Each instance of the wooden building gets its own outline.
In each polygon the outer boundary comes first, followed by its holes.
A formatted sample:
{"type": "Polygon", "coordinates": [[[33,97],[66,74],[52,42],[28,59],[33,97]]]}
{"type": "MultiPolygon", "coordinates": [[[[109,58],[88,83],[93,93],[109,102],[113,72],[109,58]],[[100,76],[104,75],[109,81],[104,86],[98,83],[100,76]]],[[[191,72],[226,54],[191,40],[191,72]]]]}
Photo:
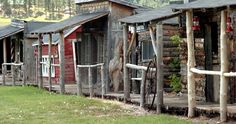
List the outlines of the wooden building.
{"type": "Polygon", "coordinates": [[[215,98],[220,98],[220,118],[222,122],[226,121],[227,117],[227,103],[235,103],[235,64],[234,60],[235,56],[235,25],[236,23],[235,18],[236,0],[227,0],[223,1],[217,0],[197,0],[197,1],[185,4],[175,8],[175,10],[179,10],[186,11],[186,27],[188,50],[188,62],[187,66],[188,76],[188,91],[189,117],[193,117],[195,115],[194,110],[196,106],[195,84],[196,84],[194,77],[199,74],[206,75],[206,95],[207,101],[214,101],[215,98]],[[195,55],[194,38],[198,37],[204,39],[205,51],[205,69],[198,68],[198,65],[195,64],[195,55]]]}
{"type": "MultiPolygon", "coordinates": [[[[34,55],[32,44],[38,38],[34,36],[29,34],[27,34],[31,31],[49,24],[51,23],[43,22],[28,21],[16,20],[12,20],[11,24],[0,28],[0,35],[1,45],[2,50],[0,53],[0,64],[7,63],[22,63],[27,71],[25,71],[25,77],[26,81],[31,83],[36,81],[35,80],[34,76],[35,74],[34,55]]],[[[11,69],[9,65],[7,68],[8,72],[11,69]]],[[[2,69],[1,65],[0,69],[2,69]]]]}
{"type": "MultiPolygon", "coordinates": [[[[76,40],[77,34],[81,33],[81,28],[76,26],[75,28],[66,30],[64,31],[65,35],[64,37],[65,51],[65,80],[67,84],[72,84],[76,83],[75,76],[76,78],[76,56],[72,53],[75,53],[75,47],[74,42],[78,42],[76,40]]],[[[52,54],[52,64],[59,64],[59,45],[60,35],[58,34],[53,34],[52,37],[51,56],[52,54]]],[[[42,61],[43,63],[47,63],[49,62],[48,57],[49,43],[49,39],[48,35],[44,35],[42,41],[43,41],[42,48],[42,61]]],[[[58,67],[52,67],[51,70],[52,75],[52,79],[51,79],[53,84],[58,84],[59,82],[60,71],[58,67]]],[[[44,64],[42,68],[43,75],[44,81],[48,81],[48,75],[49,77],[48,71],[48,67],[44,64]]],[[[36,41],[33,45],[35,49],[35,53],[37,53],[38,49],[38,41],[36,41]]],[[[35,58],[37,59],[37,54],[35,54],[35,58]]]]}
{"type": "MultiPolygon", "coordinates": [[[[74,43],[76,47],[76,63],[78,65],[91,65],[99,63],[105,63],[105,73],[106,89],[109,90],[108,64],[112,57],[113,56],[111,51],[113,51],[116,37],[122,38],[122,33],[121,29],[119,25],[118,19],[132,15],[136,9],[143,8],[141,7],[122,0],[87,0],[83,1],[77,0],[75,2],[77,5],[78,10],[77,11],[77,15],[71,18],[58,23],[53,24],[31,32],[33,34],[39,34],[39,46],[38,63],[42,62],[41,37],[41,35],[49,34],[50,38],[52,33],[60,33],[60,51],[59,53],[60,57],[59,61],[60,69],[60,79],[61,93],[65,92],[65,76],[64,78],[65,71],[65,67],[64,63],[66,58],[65,57],[64,35],[63,31],[76,26],[81,26],[81,33],[78,33],[76,39],[77,42],[74,43]]],[[[81,79],[80,77],[82,83],[88,84],[88,76],[85,69],[81,69],[81,79]]],[[[98,72],[96,69],[92,69],[93,73],[92,72],[93,77],[92,81],[94,85],[99,80],[99,76],[96,76],[98,72]]],[[[40,63],[39,70],[39,82],[41,88],[43,84],[42,81],[42,66],[40,63]]],[[[49,56],[52,54],[50,52],[49,56]]],[[[50,42],[49,47],[50,49],[50,42]]]]}

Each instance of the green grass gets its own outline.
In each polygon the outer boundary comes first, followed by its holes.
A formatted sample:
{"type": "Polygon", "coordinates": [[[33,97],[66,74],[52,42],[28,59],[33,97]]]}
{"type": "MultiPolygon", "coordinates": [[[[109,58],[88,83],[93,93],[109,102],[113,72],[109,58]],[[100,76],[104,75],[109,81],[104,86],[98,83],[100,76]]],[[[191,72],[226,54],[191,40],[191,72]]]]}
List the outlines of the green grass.
{"type": "Polygon", "coordinates": [[[11,20],[12,19],[8,19],[6,18],[0,17],[0,27],[3,26],[10,24],[11,20]]]}
{"type": "Polygon", "coordinates": [[[192,123],[187,121],[178,119],[178,118],[166,115],[159,115],[135,116],[131,110],[122,108],[119,104],[115,104],[112,102],[105,102],[101,100],[89,99],[81,97],[75,96],[57,95],[59,94],[50,93],[46,91],[31,87],[0,87],[0,123],[13,124],[17,123],[18,124],[43,124],[71,124],[75,123],[86,124],[146,124],[144,123],[153,124],[187,124],[192,123]]]}

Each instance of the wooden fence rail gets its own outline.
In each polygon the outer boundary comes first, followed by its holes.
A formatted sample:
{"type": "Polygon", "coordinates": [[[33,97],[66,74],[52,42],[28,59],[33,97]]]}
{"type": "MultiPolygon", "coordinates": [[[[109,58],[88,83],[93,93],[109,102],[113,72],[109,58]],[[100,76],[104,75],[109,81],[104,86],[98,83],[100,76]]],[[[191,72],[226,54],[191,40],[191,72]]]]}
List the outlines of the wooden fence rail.
{"type": "Polygon", "coordinates": [[[91,65],[77,65],[77,95],[81,96],[83,95],[82,90],[82,84],[81,79],[80,68],[88,68],[88,73],[89,89],[90,97],[91,99],[94,95],[94,87],[92,81],[92,68],[93,68],[97,67],[95,68],[102,67],[100,68],[101,70],[101,75],[102,91],[102,99],[104,98],[105,92],[105,86],[104,77],[105,79],[104,74],[104,63],[99,63],[101,64],[91,65]]]}
{"type": "Polygon", "coordinates": [[[21,69],[19,69],[19,71],[22,75],[23,76],[22,79],[22,84],[23,86],[26,85],[25,74],[25,68],[23,63],[3,63],[2,66],[2,70],[3,78],[2,76],[3,84],[4,85],[6,85],[6,80],[7,70],[7,66],[11,66],[12,81],[14,87],[16,84],[16,78],[17,76],[15,72],[16,72],[17,67],[21,67],[21,69]]]}

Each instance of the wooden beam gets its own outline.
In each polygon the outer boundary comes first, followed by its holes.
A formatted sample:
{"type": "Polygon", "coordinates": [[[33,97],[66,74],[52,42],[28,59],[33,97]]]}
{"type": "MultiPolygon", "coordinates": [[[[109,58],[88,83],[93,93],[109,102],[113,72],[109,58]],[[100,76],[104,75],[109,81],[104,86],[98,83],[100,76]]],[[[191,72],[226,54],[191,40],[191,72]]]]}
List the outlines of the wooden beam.
{"type": "Polygon", "coordinates": [[[152,43],[153,49],[156,56],[157,54],[156,43],[156,39],[154,31],[151,25],[149,25],[149,30],[152,43]]]}
{"type": "Polygon", "coordinates": [[[221,58],[221,68],[220,85],[220,118],[221,122],[225,122],[227,119],[227,96],[228,80],[224,75],[225,72],[228,72],[228,64],[229,66],[227,51],[227,46],[226,29],[227,11],[223,10],[222,12],[221,10],[221,33],[220,48],[221,54],[220,52],[221,58]]]}
{"type": "Polygon", "coordinates": [[[156,44],[157,44],[155,48],[156,48],[157,54],[156,58],[157,72],[157,78],[156,76],[157,82],[156,81],[157,91],[157,114],[160,114],[161,112],[161,108],[163,104],[163,85],[164,87],[163,78],[164,78],[163,71],[163,65],[164,67],[163,60],[163,27],[161,22],[156,25],[156,44]]]}
{"type": "Polygon", "coordinates": [[[145,86],[145,81],[146,71],[144,70],[142,70],[142,77],[140,89],[140,97],[141,95],[140,102],[140,107],[144,107],[145,101],[145,88],[144,84],[145,86]]]}
{"type": "Polygon", "coordinates": [[[77,81],[76,79],[77,83],[77,95],[79,96],[83,96],[82,89],[82,85],[81,78],[80,69],[78,66],[77,71],[77,81]]]}
{"type": "Polygon", "coordinates": [[[104,79],[105,78],[104,75],[104,65],[102,65],[101,68],[101,76],[102,90],[102,99],[104,99],[105,91],[106,89],[104,79]]]}
{"type": "Polygon", "coordinates": [[[51,69],[52,71],[52,64],[51,66],[52,62],[51,60],[52,60],[51,52],[52,42],[52,35],[50,32],[49,37],[48,50],[48,56],[49,64],[48,75],[49,73],[48,81],[49,87],[49,91],[52,91],[52,79],[51,81],[52,74],[51,76],[52,72],[51,69]]]}
{"type": "Polygon", "coordinates": [[[90,66],[88,69],[88,77],[89,87],[90,97],[91,99],[94,95],[94,88],[93,90],[94,86],[93,88],[92,75],[92,69],[90,66]]]}
{"type": "Polygon", "coordinates": [[[196,68],[192,68],[189,70],[193,73],[199,74],[210,75],[216,75],[220,76],[221,74],[221,72],[219,71],[213,71],[205,70],[201,70],[196,68]]]}
{"type": "Polygon", "coordinates": [[[3,56],[4,62],[5,63],[7,63],[7,43],[6,45],[7,39],[5,37],[3,40],[3,54],[4,58],[3,56]]]}
{"type": "Polygon", "coordinates": [[[194,44],[194,36],[192,28],[193,24],[193,14],[192,10],[188,10],[186,13],[186,23],[187,37],[188,55],[187,72],[188,91],[188,117],[193,117],[195,116],[196,98],[195,94],[196,95],[194,75],[191,71],[191,67],[192,69],[195,65],[195,61],[194,44]]]}
{"type": "Polygon", "coordinates": [[[2,64],[2,74],[3,74],[2,78],[3,82],[3,86],[7,85],[6,84],[6,65],[2,64]]]}
{"type": "Polygon", "coordinates": [[[125,65],[128,63],[128,59],[129,60],[127,51],[128,47],[128,27],[125,23],[123,26],[123,55],[124,59],[123,57],[124,61],[122,62],[124,62],[123,66],[124,80],[124,102],[126,102],[130,100],[130,88],[129,77],[128,79],[129,75],[128,69],[125,65]]]}
{"type": "Polygon", "coordinates": [[[60,55],[60,59],[59,57],[60,65],[60,93],[63,94],[65,93],[65,55],[64,40],[64,32],[62,31],[60,31],[60,52],[59,51],[60,55]]]}
{"type": "Polygon", "coordinates": [[[38,79],[39,83],[38,81],[38,86],[41,90],[43,87],[43,83],[42,68],[42,64],[39,63],[42,61],[42,34],[39,34],[38,41],[38,63],[37,61],[38,65],[38,79]]]}
{"type": "Polygon", "coordinates": [[[76,51],[76,50],[75,46],[76,42],[72,42],[73,51],[73,55],[74,67],[75,79],[77,82],[77,75],[76,77],[77,70],[76,72],[77,66],[76,68],[77,64],[76,51]]]}

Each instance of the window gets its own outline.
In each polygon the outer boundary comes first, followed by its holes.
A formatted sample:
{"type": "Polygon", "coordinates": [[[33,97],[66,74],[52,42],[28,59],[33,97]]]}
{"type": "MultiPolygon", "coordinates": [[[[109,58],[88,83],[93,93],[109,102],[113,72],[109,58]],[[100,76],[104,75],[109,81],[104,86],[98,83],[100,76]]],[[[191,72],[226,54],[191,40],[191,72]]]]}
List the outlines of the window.
{"type": "Polygon", "coordinates": [[[148,60],[153,58],[155,54],[154,53],[153,47],[151,41],[145,41],[143,42],[142,43],[142,60],[148,60]]]}
{"type": "MultiPolygon", "coordinates": [[[[42,71],[43,77],[48,77],[49,75],[48,71],[49,67],[48,65],[44,64],[42,64],[42,71]]],[[[42,58],[42,62],[45,63],[49,64],[47,63],[49,63],[49,59],[48,56],[43,56],[42,58]]],[[[51,68],[51,76],[54,77],[55,77],[55,68],[53,65],[51,68]]],[[[53,64],[54,63],[54,59],[52,57],[51,59],[51,63],[53,64]]]]}

